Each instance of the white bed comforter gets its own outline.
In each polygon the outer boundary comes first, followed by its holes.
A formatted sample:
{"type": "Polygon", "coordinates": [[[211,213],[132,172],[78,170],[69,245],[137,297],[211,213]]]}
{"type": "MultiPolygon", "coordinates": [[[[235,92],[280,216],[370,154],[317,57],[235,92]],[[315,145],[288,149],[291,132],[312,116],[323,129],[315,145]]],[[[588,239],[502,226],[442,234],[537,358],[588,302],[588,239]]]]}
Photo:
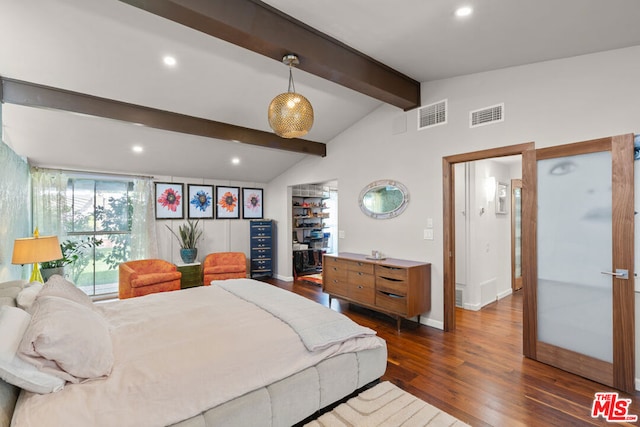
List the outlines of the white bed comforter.
{"type": "MultiPolygon", "coordinates": [[[[288,324],[253,303],[237,297],[217,285],[212,285],[97,305],[110,324],[115,359],[113,371],[108,378],[79,384],[68,384],[61,392],[45,395],[22,392],[13,419],[13,426],[83,426],[163,426],[189,418],[229,400],[282,379],[337,354],[384,346],[384,341],[371,334],[371,330],[362,327],[362,335],[315,351],[308,351],[300,337],[288,324]]],[[[273,288],[263,283],[247,279],[239,279],[246,285],[273,288]]],[[[328,310],[328,322],[332,323],[335,312],[328,310]]],[[[301,297],[304,303],[310,302],[301,297]]]]}

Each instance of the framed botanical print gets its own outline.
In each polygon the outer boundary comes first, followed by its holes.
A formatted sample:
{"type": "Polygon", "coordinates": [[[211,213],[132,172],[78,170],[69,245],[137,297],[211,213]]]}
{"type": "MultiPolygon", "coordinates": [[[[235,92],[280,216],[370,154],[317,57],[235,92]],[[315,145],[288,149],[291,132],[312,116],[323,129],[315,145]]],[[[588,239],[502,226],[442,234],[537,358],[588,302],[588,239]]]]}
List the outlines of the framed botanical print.
{"type": "Polygon", "coordinates": [[[180,183],[171,183],[155,182],[155,209],[156,219],[180,219],[184,218],[183,201],[183,196],[184,184],[180,183]]]}
{"type": "Polygon", "coordinates": [[[240,189],[239,187],[223,186],[216,186],[216,218],[223,219],[238,219],[240,216],[239,195],[240,189]]]}
{"type": "Polygon", "coordinates": [[[188,187],[188,219],[214,219],[213,202],[213,191],[214,187],[210,185],[199,185],[189,184],[188,187]]]}
{"type": "Polygon", "coordinates": [[[242,188],[242,214],[244,219],[263,219],[263,189],[253,188],[242,188]]]}

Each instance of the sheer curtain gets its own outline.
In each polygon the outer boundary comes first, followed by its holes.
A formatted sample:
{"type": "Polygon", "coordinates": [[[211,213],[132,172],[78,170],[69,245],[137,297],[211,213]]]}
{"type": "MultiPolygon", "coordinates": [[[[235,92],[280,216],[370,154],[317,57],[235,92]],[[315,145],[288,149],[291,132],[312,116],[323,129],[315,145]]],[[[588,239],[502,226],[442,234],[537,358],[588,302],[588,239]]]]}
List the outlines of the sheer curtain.
{"type": "Polygon", "coordinates": [[[4,142],[0,141],[0,191],[0,282],[20,278],[27,278],[30,267],[11,264],[14,242],[16,238],[29,237],[33,230],[30,229],[29,214],[29,167],[26,160],[18,155],[4,142]]]}
{"type": "MultiPolygon", "coordinates": [[[[33,209],[33,226],[39,228],[41,235],[58,235],[62,242],[66,233],[64,224],[71,221],[70,210],[67,200],[67,192],[68,180],[73,173],[66,174],[64,171],[32,168],[33,209]]],[[[133,189],[129,196],[132,206],[130,259],[156,258],[158,255],[154,211],[154,192],[153,183],[150,178],[131,178],[133,189]]],[[[100,176],[104,179],[108,176],[100,176]]]]}
{"type": "Polygon", "coordinates": [[[131,231],[131,259],[134,260],[148,258],[158,258],[158,253],[154,209],[155,204],[153,182],[150,178],[140,178],[134,180],[133,191],[130,196],[133,211],[131,231]]]}
{"type": "Polygon", "coordinates": [[[38,227],[39,231],[41,235],[57,235],[62,240],[66,232],[64,225],[65,220],[69,213],[66,194],[67,194],[68,176],[61,171],[35,168],[31,168],[32,186],[32,208],[33,228],[38,227]]]}

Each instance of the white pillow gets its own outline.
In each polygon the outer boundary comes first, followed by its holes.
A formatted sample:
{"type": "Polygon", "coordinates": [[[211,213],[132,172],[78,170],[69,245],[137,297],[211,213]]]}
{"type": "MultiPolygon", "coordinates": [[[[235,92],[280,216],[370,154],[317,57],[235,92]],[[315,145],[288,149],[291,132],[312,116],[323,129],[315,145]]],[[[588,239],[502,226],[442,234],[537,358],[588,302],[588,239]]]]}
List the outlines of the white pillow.
{"type": "Polygon", "coordinates": [[[17,295],[16,299],[16,303],[18,307],[24,310],[29,310],[39,293],[43,288],[42,283],[37,282],[33,282],[28,285],[17,295]]]}
{"type": "Polygon", "coordinates": [[[30,322],[31,316],[25,311],[16,307],[2,306],[0,310],[0,361],[8,362],[13,359],[24,334],[30,322]]]}
{"type": "Polygon", "coordinates": [[[54,296],[64,298],[75,302],[94,310],[93,302],[89,296],[71,282],[59,275],[52,275],[39,293],[37,298],[48,296],[54,296]]]}
{"type": "Polygon", "coordinates": [[[73,301],[61,297],[39,295],[31,310],[31,321],[18,348],[18,355],[23,359],[33,364],[43,372],[47,372],[71,382],[76,383],[89,379],[105,377],[110,374],[114,362],[112,342],[107,321],[97,312],[73,301]]]}
{"type": "Polygon", "coordinates": [[[29,391],[42,394],[57,391],[64,387],[65,381],[54,376],[38,371],[36,367],[21,360],[16,356],[16,351],[18,347],[26,329],[28,328],[31,317],[27,312],[18,308],[6,306],[0,307],[0,342],[0,378],[9,383],[29,391]]]}
{"type": "Polygon", "coordinates": [[[11,362],[0,361],[0,378],[7,382],[25,390],[35,393],[44,394],[55,392],[63,389],[65,384],[64,380],[55,376],[40,371],[34,366],[22,360],[16,355],[11,362]]]}

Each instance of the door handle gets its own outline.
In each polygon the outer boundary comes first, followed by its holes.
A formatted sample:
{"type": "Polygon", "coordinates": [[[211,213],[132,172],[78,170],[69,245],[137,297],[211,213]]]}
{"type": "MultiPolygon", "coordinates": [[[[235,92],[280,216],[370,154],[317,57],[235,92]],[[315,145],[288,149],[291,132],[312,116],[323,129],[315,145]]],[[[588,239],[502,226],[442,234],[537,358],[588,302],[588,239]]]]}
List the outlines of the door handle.
{"type": "Polygon", "coordinates": [[[614,272],[610,272],[604,271],[600,272],[603,274],[610,275],[617,278],[622,279],[628,279],[628,270],[624,269],[616,269],[616,271],[614,272]]]}

